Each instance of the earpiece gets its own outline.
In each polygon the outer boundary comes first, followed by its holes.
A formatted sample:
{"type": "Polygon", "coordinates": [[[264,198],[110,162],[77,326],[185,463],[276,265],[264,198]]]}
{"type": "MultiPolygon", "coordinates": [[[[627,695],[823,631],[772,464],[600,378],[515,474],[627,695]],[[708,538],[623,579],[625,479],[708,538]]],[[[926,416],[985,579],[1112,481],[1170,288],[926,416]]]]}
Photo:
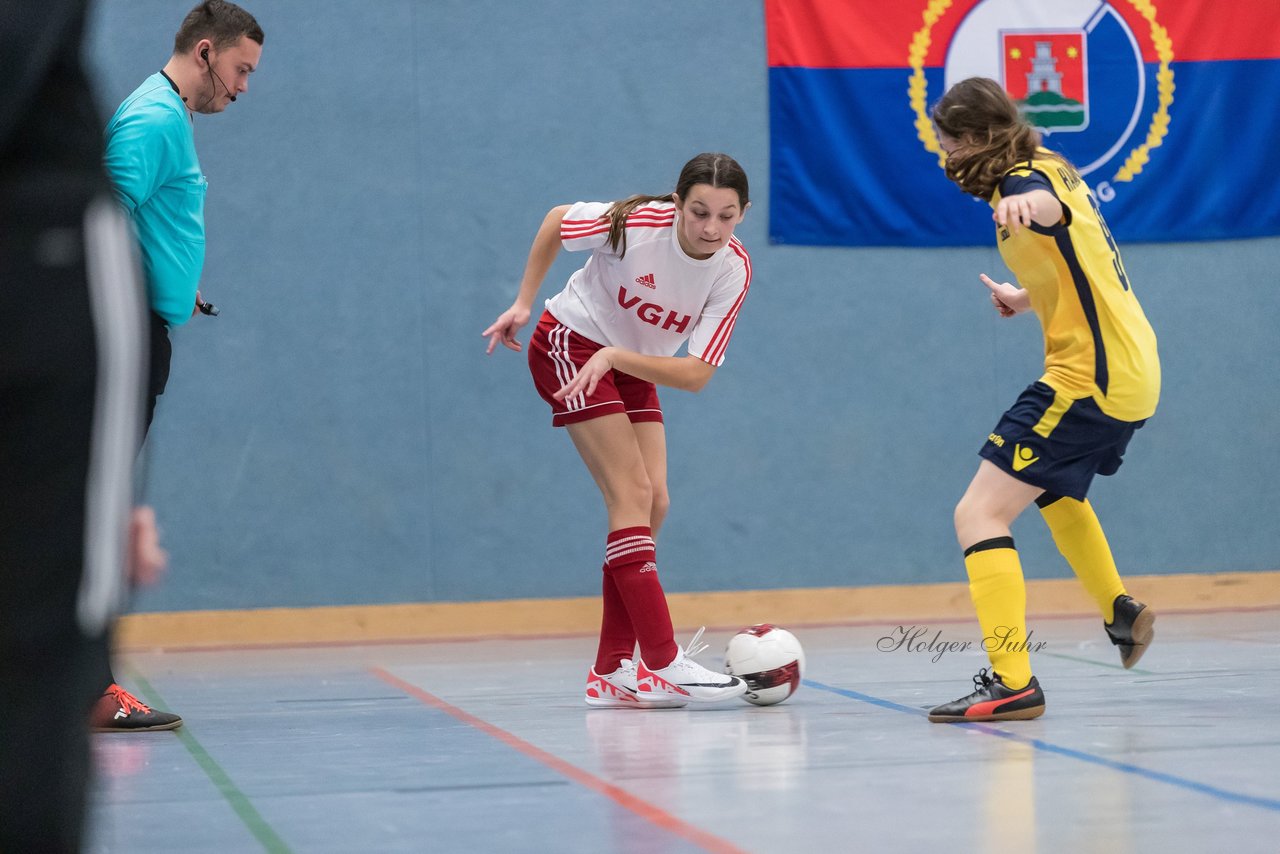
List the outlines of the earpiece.
{"type": "Polygon", "coordinates": [[[209,60],[209,48],[204,48],[199,55],[205,60],[207,69],[210,75],[211,80],[216,77],[218,81],[228,93],[229,99],[232,103],[236,101],[236,95],[230,94],[230,90],[221,78],[213,69],[209,60]]]}

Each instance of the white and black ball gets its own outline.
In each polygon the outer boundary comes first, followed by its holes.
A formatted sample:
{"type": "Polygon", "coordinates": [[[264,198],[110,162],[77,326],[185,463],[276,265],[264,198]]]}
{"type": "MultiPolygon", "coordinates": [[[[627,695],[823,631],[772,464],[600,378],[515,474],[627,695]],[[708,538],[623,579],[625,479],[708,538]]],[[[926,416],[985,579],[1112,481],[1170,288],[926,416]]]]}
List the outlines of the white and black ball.
{"type": "Polygon", "coordinates": [[[743,698],[755,705],[771,705],[783,702],[798,690],[805,666],[804,651],[798,639],[788,630],[769,624],[759,624],[742,629],[729,640],[725,655],[725,672],[742,678],[749,688],[743,698]]]}

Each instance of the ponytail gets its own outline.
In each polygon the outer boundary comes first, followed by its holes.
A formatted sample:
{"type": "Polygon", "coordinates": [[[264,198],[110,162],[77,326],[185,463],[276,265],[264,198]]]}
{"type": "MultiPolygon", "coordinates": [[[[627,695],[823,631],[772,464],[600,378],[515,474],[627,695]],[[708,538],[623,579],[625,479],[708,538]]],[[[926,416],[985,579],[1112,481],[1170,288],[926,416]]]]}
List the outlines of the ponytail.
{"type": "Polygon", "coordinates": [[[608,243],[613,250],[619,252],[620,257],[625,257],[626,247],[626,237],[625,230],[627,218],[640,206],[651,203],[672,201],[671,193],[664,195],[634,195],[622,200],[613,203],[604,215],[611,221],[608,236],[608,243]]]}

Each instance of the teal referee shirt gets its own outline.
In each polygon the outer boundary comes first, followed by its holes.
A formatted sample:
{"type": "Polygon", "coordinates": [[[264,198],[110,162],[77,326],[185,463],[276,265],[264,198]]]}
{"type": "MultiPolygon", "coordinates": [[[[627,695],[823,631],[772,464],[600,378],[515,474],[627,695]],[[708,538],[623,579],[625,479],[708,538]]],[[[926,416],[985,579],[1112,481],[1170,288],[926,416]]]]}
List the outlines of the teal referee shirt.
{"type": "Polygon", "coordinates": [[[133,221],[139,239],[150,307],[171,326],[182,324],[192,316],[205,252],[204,204],[207,184],[196,155],[192,118],[173,83],[160,71],[147,78],[120,106],[107,126],[105,165],[115,185],[117,197],[133,221]]]}

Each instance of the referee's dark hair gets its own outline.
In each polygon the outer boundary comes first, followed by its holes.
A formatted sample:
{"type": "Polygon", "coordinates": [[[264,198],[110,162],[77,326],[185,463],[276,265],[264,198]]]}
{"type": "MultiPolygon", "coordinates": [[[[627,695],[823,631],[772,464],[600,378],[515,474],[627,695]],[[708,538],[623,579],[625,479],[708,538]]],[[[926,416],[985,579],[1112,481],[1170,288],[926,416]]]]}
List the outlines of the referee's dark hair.
{"type": "Polygon", "coordinates": [[[209,39],[217,50],[236,44],[244,36],[261,45],[264,41],[264,33],[254,17],[240,6],[224,0],[206,0],[191,10],[184,19],[175,37],[174,55],[187,53],[201,39],[209,39]]]}

